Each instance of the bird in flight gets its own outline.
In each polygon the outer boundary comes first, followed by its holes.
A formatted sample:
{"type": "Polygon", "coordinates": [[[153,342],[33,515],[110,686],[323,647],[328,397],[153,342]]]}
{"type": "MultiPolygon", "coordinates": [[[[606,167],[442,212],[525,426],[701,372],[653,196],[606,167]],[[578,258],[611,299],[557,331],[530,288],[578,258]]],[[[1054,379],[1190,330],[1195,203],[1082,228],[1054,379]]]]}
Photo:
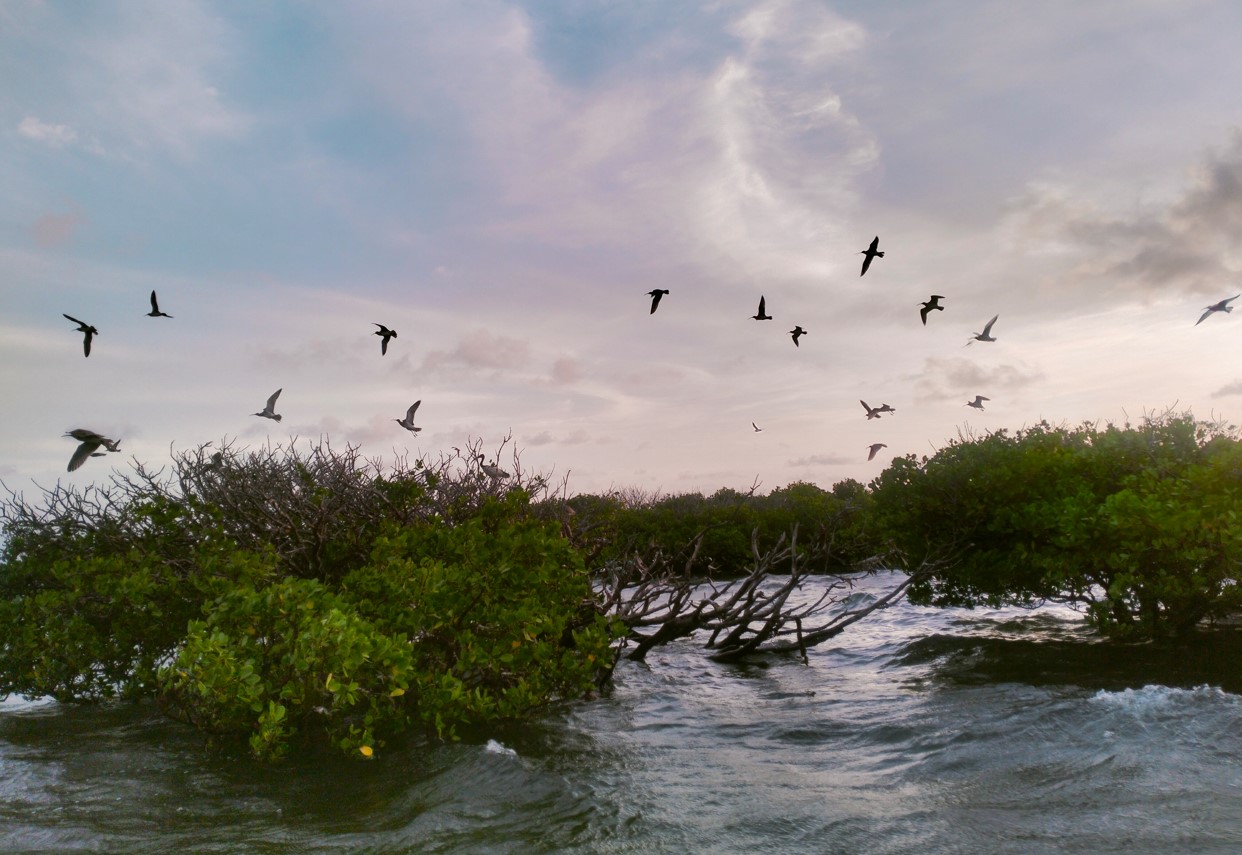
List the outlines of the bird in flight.
{"type": "Polygon", "coordinates": [[[1210,315],[1216,312],[1223,312],[1228,313],[1232,311],[1233,307],[1228,304],[1242,295],[1235,295],[1235,297],[1222,300],[1210,306],[1206,307],[1206,309],[1195,325],[1199,324],[1210,315]]]}
{"type": "Polygon", "coordinates": [[[760,428],[752,421],[752,428],[753,428],[755,432],[760,432],[763,430],[760,428]]]}
{"type": "Polygon", "coordinates": [[[975,341],[988,342],[992,342],[997,341],[995,337],[991,336],[990,331],[1000,315],[995,315],[985,326],[982,332],[973,334],[972,339],[967,342],[967,347],[975,341]]]}
{"type": "Polygon", "coordinates": [[[374,334],[381,337],[381,355],[385,355],[387,348],[390,339],[398,337],[397,332],[386,327],[384,324],[372,323],[379,328],[374,334]]]}
{"type": "Polygon", "coordinates": [[[77,330],[84,333],[84,338],[83,345],[85,357],[89,357],[91,347],[92,337],[98,334],[97,328],[82,321],[66,314],[62,313],[64,317],[78,325],[77,330]]]}
{"type": "Polygon", "coordinates": [[[150,296],[151,311],[147,313],[149,317],[163,317],[170,318],[174,317],[160,310],[158,305],[156,291],[152,289],[150,296]]]}
{"type": "Polygon", "coordinates": [[[654,314],[658,306],[663,295],[670,293],[668,289],[654,289],[646,294],[652,298],[651,305],[649,314],[654,314]]]}
{"type": "Polygon", "coordinates": [[[976,395],[975,399],[966,403],[966,405],[980,410],[984,410],[983,402],[991,399],[980,395],[976,395]]]}
{"type": "Polygon", "coordinates": [[[886,403],[882,403],[876,410],[877,413],[886,413],[895,414],[896,410],[886,403]]]}
{"type": "Polygon", "coordinates": [[[860,403],[864,408],[866,412],[866,420],[880,418],[881,414],[880,408],[874,408],[870,406],[864,401],[860,399],[860,403]]]}
{"type": "Polygon", "coordinates": [[[765,297],[761,295],[757,314],[752,316],[753,319],[762,321],[765,320],[771,320],[772,316],[766,314],[765,307],[765,297]]]}
{"type": "Polygon", "coordinates": [[[880,449],[888,447],[883,443],[874,443],[869,446],[869,450],[868,461],[873,460],[880,449]]]}
{"type": "Polygon", "coordinates": [[[79,428],[67,432],[64,436],[76,439],[80,443],[69,461],[67,471],[72,472],[81,467],[89,457],[104,455],[96,450],[102,446],[111,452],[119,451],[120,440],[112,440],[92,431],[79,428]]]}
{"type": "Polygon", "coordinates": [[[252,414],[261,417],[272,419],[278,422],[281,420],[282,416],[274,411],[275,404],[283,389],[279,389],[267,399],[265,407],[262,411],[252,414]]]}
{"type": "Polygon", "coordinates": [[[799,346],[799,337],[807,333],[800,325],[796,325],[794,329],[790,331],[795,346],[799,346]]]}
{"type": "Polygon", "coordinates": [[[409,407],[405,415],[404,419],[394,419],[397,423],[410,432],[415,433],[421,431],[422,427],[416,427],[413,423],[415,414],[421,403],[421,398],[409,407]]]}
{"type": "Polygon", "coordinates": [[[877,235],[872,241],[867,249],[859,252],[866,256],[862,265],[860,276],[865,275],[875,257],[884,257],[884,252],[878,250],[878,243],[879,239],[877,235]]]}
{"type": "Polygon", "coordinates": [[[944,307],[939,302],[944,296],[932,294],[928,301],[921,303],[920,315],[924,326],[927,324],[927,317],[930,311],[935,310],[943,311],[944,307]]]}

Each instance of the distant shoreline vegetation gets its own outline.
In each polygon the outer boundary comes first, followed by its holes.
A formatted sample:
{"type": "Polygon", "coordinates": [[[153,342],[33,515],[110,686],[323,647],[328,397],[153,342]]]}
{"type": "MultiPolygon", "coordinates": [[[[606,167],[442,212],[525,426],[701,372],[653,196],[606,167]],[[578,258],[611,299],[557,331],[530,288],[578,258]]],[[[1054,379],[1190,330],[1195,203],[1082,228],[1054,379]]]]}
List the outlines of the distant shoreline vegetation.
{"type": "Polygon", "coordinates": [[[407,729],[452,739],[464,728],[526,716],[555,703],[587,697],[608,683],[618,655],[637,657],[676,638],[691,638],[715,659],[736,659],[767,651],[805,652],[902,596],[930,605],[1071,603],[1108,638],[1146,640],[1187,634],[1205,622],[1224,621],[1240,610],[1242,451],[1234,428],[1166,414],[1133,426],[1035,427],[956,440],[930,457],[898,457],[870,486],[847,480],[827,490],[801,482],[771,491],[657,496],[634,490],[577,495],[523,470],[515,453],[510,474],[486,465],[478,443],[433,460],[378,462],[324,441],[304,452],[290,447],[194,449],[155,473],[138,463],[103,486],[48,488],[36,505],[11,492],[0,503],[0,626],[0,693],[82,702],[114,697],[154,698],[165,712],[219,741],[243,740],[257,758],[276,759],[304,741],[325,741],[359,758],[370,757],[407,729]],[[852,573],[905,570],[888,593],[862,605],[847,600],[852,573]],[[798,598],[811,576],[823,596],[798,598]]]}

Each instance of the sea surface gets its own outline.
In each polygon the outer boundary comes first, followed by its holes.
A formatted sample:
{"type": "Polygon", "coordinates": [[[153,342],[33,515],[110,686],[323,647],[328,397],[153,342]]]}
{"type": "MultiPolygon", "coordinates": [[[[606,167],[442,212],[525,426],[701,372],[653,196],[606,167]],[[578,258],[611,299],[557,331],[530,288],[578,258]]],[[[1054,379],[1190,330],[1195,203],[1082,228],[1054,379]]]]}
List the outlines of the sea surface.
{"type": "MultiPolygon", "coordinates": [[[[239,751],[207,749],[198,733],[165,719],[151,706],[122,704],[75,707],[12,698],[0,705],[0,852],[7,853],[974,853],[1242,853],[1242,643],[1236,633],[1220,632],[1177,647],[1098,643],[1069,609],[941,610],[901,604],[872,615],[808,657],[765,657],[743,665],[713,663],[689,640],[651,652],[648,663],[621,662],[613,688],[600,698],[559,708],[532,722],[476,733],[453,745],[411,740],[386,748],[366,763],[318,751],[272,767],[256,764],[239,751]]],[[[896,580],[886,575],[862,580],[853,597],[860,603],[896,580]]]]}

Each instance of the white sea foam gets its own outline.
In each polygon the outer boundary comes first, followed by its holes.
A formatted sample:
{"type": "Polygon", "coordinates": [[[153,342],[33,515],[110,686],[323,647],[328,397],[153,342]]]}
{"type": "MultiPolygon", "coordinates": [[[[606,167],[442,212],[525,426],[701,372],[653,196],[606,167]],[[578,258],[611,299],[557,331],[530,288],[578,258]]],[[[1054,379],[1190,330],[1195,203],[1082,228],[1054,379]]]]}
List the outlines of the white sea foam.
{"type": "Polygon", "coordinates": [[[1189,689],[1148,684],[1140,689],[1127,689],[1120,691],[1100,690],[1092,697],[1093,701],[1110,708],[1140,716],[1147,714],[1171,713],[1208,706],[1221,706],[1234,707],[1242,705],[1242,696],[1227,693],[1218,687],[1203,685],[1189,689]]]}
{"type": "Polygon", "coordinates": [[[489,739],[485,746],[485,750],[490,753],[500,754],[510,756],[517,756],[517,752],[514,750],[505,746],[501,743],[493,739],[489,739]]]}

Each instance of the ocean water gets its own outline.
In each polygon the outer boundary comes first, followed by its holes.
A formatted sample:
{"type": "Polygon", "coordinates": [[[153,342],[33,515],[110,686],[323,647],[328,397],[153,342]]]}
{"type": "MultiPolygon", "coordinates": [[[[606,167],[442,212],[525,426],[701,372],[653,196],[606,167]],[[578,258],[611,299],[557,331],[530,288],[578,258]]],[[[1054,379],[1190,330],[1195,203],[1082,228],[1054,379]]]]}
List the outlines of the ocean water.
{"type": "MultiPolygon", "coordinates": [[[[768,657],[742,664],[714,664],[690,641],[652,651],[646,663],[622,662],[606,695],[446,745],[410,739],[362,763],[322,751],[263,767],[237,752],[209,750],[194,731],[164,719],[152,707],[123,704],[79,707],[11,699],[0,706],[0,852],[375,853],[687,853],[1242,853],[1242,640],[1226,631],[1172,647],[1099,643],[1069,609],[938,610],[901,603],[857,624],[808,657],[768,657]]],[[[856,598],[864,599],[893,581],[883,576],[861,581],[856,598]]]]}

